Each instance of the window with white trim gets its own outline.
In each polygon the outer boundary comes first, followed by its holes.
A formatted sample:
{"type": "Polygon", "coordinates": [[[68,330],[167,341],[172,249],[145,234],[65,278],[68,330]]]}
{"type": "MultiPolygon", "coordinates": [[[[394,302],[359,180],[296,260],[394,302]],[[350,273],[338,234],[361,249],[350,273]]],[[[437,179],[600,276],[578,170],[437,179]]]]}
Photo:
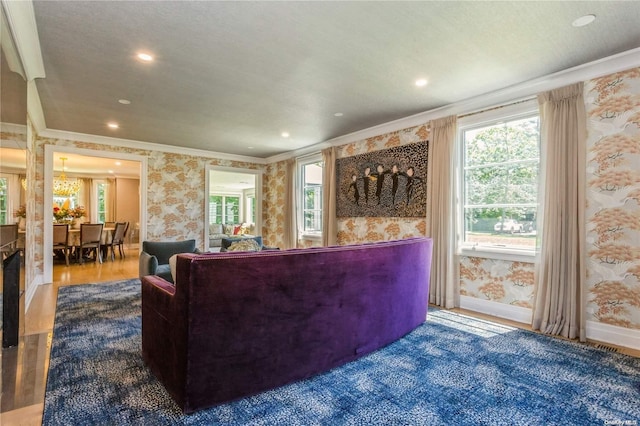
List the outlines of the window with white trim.
{"type": "Polygon", "coordinates": [[[211,224],[236,224],[240,223],[240,205],[241,195],[224,195],[219,194],[215,195],[210,195],[209,200],[209,220],[211,224]]]}
{"type": "Polygon", "coordinates": [[[321,237],[322,233],[322,200],[323,189],[322,185],[324,168],[321,155],[310,157],[298,162],[299,189],[298,204],[298,210],[299,214],[298,223],[301,238],[316,237],[321,237]]]}
{"type": "Polygon", "coordinates": [[[540,157],[539,112],[529,107],[526,112],[513,113],[514,108],[522,110],[522,105],[515,108],[506,107],[492,113],[491,120],[480,114],[475,121],[469,120],[460,124],[461,158],[461,235],[463,251],[467,249],[521,253],[534,253],[536,246],[539,165],[540,157]]]}

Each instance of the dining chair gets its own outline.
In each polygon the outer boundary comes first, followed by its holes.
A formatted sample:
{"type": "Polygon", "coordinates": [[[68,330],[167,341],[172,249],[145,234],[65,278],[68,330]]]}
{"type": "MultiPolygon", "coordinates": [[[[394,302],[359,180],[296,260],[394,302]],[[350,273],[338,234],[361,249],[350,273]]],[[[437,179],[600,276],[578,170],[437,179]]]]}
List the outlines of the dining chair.
{"type": "Polygon", "coordinates": [[[60,250],[64,254],[65,258],[66,265],[69,266],[69,258],[71,250],[71,246],[69,244],[69,224],[53,224],[53,251],[60,250]]]}
{"type": "Polygon", "coordinates": [[[80,243],[78,247],[78,251],[79,263],[83,264],[83,253],[85,249],[96,252],[94,260],[102,263],[101,241],[104,224],[100,223],[94,224],[90,224],[82,223],[80,229],[80,243]]]}
{"type": "Polygon", "coordinates": [[[0,250],[3,259],[9,256],[16,250],[16,246],[18,238],[18,224],[8,224],[6,225],[0,225],[0,250]]]}
{"type": "Polygon", "coordinates": [[[115,228],[113,232],[111,242],[107,246],[107,254],[109,251],[109,247],[111,250],[111,260],[114,261],[115,259],[115,248],[118,247],[121,259],[125,257],[123,248],[124,238],[128,223],[124,222],[119,222],[115,224],[115,228]]]}

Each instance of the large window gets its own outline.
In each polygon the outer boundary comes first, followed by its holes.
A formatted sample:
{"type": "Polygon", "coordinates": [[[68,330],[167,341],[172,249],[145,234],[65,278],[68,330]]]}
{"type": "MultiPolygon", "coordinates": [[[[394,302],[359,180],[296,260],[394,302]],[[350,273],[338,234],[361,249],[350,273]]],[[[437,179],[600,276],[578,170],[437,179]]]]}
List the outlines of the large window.
{"type": "Polygon", "coordinates": [[[321,236],[322,230],[322,197],[323,164],[319,157],[315,157],[298,163],[298,170],[300,178],[299,211],[301,213],[300,222],[300,230],[303,236],[321,236]]]}
{"type": "Polygon", "coordinates": [[[240,196],[216,195],[210,195],[209,206],[209,217],[210,223],[221,224],[236,224],[240,223],[240,196]]]}
{"type": "Polygon", "coordinates": [[[539,165],[539,114],[530,112],[507,118],[501,118],[461,127],[462,153],[462,195],[463,247],[488,248],[507,250],[534,250],[536,243],[537,196],[539,165]]]}

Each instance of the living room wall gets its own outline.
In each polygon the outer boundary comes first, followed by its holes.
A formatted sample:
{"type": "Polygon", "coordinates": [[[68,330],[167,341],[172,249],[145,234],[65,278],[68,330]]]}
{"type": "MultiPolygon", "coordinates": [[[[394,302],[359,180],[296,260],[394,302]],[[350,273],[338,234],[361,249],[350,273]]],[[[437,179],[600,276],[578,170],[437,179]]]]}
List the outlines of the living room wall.
{"type": "Polygon", "coordinates": [[[43,233],[45,209],[52,204],[44,199],[44,145],[51,145],[106,152],[115,152],[139,155],[148,157],[147,168],[147,194],[147,240],[168,240],[195,239],[199,248],[203,249],[205,188],[205,169],[206,165],[232,167],[259,170],[265,166],[259,164],[222,159],[199,157],[194,155],[180,154],[54,138],[36,137],[34,153],[35,175],[33,190],[34,212],[33,228],[41,231],[30,233],[28,245],[34,248],[34,262],[32,266],[36,274],[43,275],[43,260],[44,256],[43,233]]]}
{"type": "MultiPolygon", "coordinates": [[[[630,329],[640,330],[640,67],[585,82],[585,99],[588,123],[587,158],[587,196],[585,209],[587,228],[587,300],[588,320],[630,329]]],[[[460,295],[526,308],[532,308],[534,287],[534,263],[460,256],[460,295]]],[[[426,229],[425,218],[358,218],[338,219],[338,243],[342,245],[387,240],[425,235],[426,229]]],[[[265,186],[265,238],[278,244],[284,228],[284,191],[285,161],[268,165],[265,186]]],[[[427,127],[422,125],[354,142],[338,147],[337,159],[428,139],[429,135],[427,127]]]]}

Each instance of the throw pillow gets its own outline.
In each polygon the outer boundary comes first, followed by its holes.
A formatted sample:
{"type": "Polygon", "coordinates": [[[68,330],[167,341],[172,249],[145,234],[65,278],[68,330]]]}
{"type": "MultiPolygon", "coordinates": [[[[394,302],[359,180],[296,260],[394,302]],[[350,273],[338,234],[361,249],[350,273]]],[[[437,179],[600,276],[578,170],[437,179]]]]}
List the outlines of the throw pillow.
{"type": "Polygon", "coordinates": [[[233,235],[237,235],[241,233],[242,226],[240,225],[234,227],[233,235]]]}
{"type": "Polygon", "coordinates": [[[176,269],[177,257],[177,253],[176,255],[172,255],[169,259],[169,262],[171,274],[174,284],[176,281],[176,269]]]}
{"type": "Polygon", "coordinates": [[[232,235],[234,230],[234,226],[232,225],[224,225],[224,233],[228,235],[232,235]]]}
{"type": "Polygon", "coordinates": [[[259,245],[255,240],[251,239],[246,239],[248,240],[243,240],[232,243],[227,249],[227,251],[239,251],[237,252],[243,251],[247,252],[248,251],[259,251],[262,249],[259,245]]]}

